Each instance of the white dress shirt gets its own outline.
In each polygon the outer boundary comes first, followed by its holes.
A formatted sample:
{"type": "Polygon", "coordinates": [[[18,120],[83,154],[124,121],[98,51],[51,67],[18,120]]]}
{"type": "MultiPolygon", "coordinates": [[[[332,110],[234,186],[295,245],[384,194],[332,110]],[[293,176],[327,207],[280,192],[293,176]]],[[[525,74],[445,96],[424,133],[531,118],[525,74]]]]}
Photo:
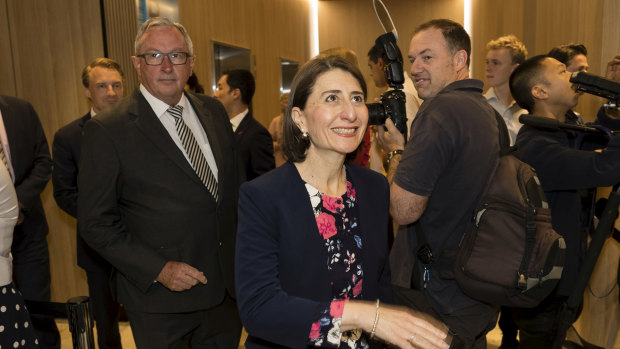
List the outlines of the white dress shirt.
{"type": "MultiPolygon", "coordinates": [[[[214,156],[210,147],[207,135],[185,95],[183,94],[180,101],[176,104],[183,107],[182,119],[183,119],[192,132],[213,174],[218,182],[218,171],[214,156]]],[[[183,153],[190,166],[191,162],[179,137],[176,129],[174,117],[167,111],[171,106],[158,99],[148,92],[148,91],[141,83],[140,88],[141,92],[177,146],[183,153]]]]}
{"type": "Polygon", "coordinates": [[[238,127],[241,123],[246,115],[247,115],[249,111],[250,110],[246,109],[244,111],[238,114],[230,120],[232,127],[234,133],[238,127]]]}
{"type": "Polygon", "coordinates": [[[523,114],[528,114],[527,110],[520,108],[516,102],[514,101],[507,107],[500,101],[495,92],[494,88],[490,87],[484,95],[487,100],[492,107],[501,115],[504,120],[508,130],[510,137],[510,146],[514,145],[516,140],[517,135],[522,125],[519,121],[519,116],[523,114]]]}

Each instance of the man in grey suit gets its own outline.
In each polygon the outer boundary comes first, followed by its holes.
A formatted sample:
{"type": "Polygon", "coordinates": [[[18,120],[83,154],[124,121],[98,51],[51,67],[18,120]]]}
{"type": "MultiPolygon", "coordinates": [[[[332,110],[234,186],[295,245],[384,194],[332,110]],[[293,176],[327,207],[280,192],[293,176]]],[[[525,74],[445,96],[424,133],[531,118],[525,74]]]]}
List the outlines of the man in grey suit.
{"type": "Polygon", "coordinates": [[[137,348],[233,348],[238,346],[241,327],[236,307],[233,268],[235,243],[237,191],[241,177],[233,135],[225,110],[219,102],[207,96],[184,92],[183,88],[192,71],[194,60],[192,42],[183,25],[163,18],[150,18],[141,27],[136,38],[135,51],[132,61],[142,84],[132,94],[85,125],[79,175],[78,220],[80,235],[117,269],[114,279],[119,300],[127,310],[137,348]]]}
{"type": "MultiPolygon", "coordinates": [[[[106,58],[97,58],[82,70],[82,83],[84,87],[84,91],[92,106],[88,113],[64,126],[56,132],[53,142],[53,168],[52,179],[54,190],[54,197],[58,206],[73,217],[77,219],[77,202],[78,194],[77,181],[81,150],[83,128],[85,123],[93,117],[117,103],[124,96],[123,81],[123,73],[119,65],[116,61],[106,58]]],[[[120,310],[120,306],[113,297],[109,280],[112,270],[111,265],[96,252],[85,243],[78,233],[76,241],[77,245],[77,264],[86,271],[90,299],[97,330],[97,341],[100,349],[118,349],[122,347],[118,325],[120,310]]]]}

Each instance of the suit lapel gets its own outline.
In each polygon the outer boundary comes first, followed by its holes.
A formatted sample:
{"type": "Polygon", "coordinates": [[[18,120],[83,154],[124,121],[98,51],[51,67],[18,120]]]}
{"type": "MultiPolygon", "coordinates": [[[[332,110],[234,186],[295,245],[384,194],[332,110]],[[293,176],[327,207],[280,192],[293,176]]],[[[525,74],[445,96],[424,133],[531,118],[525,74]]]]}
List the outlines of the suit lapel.
{"type": "Polygon", "coordinates": [[[239,125],[235,131],[235,138],[238,144],[250,124],[252,119],[252,115],[251,112],[248,112],[239,125]]]}
{"type": "Polygon", "coordinates": [[[194,181],[203,185],[200,179],[183,154],[171,137],[146,100],[137,88],[132,96],[132,102],[128,108],[129,113],[135,117],[135,123],[138,129],[142,131],[147,138],[179,167],[194,181]]]}

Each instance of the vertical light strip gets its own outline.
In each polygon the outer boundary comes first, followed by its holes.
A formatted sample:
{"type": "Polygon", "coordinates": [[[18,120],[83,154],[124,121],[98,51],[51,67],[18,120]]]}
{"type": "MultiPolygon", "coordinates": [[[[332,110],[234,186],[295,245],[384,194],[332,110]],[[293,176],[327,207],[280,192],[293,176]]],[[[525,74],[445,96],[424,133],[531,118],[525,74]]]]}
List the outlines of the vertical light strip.
{"type": "Polygon", "coordinates": [[[471,43],[471,49],[472,47],[470,58],[470,76],[474,77],[473,52],[473,46],[474,48],[473,42],[474,40],[472,28],[472,20],[473,4],[473,0],[464,0],[464,28],[470,37],[471,43]]]}
{"type": "Polygon", "coordinates": [[[318,20],[318,0],[309,0],[310,30],[310,53],[311,57],[318,55],[319,51],[319,43],[318,20]]]}

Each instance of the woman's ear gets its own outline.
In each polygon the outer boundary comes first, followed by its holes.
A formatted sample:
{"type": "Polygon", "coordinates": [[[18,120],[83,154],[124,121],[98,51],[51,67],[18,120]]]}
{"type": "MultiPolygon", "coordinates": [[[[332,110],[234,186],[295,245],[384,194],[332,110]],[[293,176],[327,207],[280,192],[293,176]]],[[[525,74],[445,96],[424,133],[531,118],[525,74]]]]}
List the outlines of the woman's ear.
{"type": "Polygon", "coordinates": [[[291,111],[291,116],[294,123],[295,123],[302,133],[306,131],[307,131],[305,127],[305,116],[302,110],[298,107],[293,107],[291,111]]]}

